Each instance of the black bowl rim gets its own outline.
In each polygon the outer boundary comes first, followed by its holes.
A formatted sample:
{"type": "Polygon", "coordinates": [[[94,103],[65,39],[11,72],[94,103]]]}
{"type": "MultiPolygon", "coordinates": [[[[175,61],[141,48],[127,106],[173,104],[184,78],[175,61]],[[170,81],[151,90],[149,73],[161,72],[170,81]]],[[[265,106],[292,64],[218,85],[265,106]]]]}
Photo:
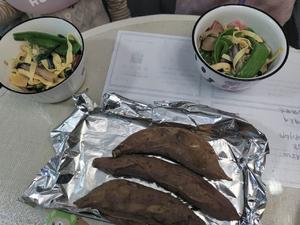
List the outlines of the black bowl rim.
{"type": "Polygon", "coordinates": [[[276,20],[269,14],[263,11],[262,10],[252,6],[239,4],[223,4],[225,5],[218,6],[210,9],[201,15],[197,20],[194,25],[192,33],[192,41],[194,50],[196,53],[198,57],[207,67],[211,71],[216,73],[221,76],[232,80],[239,81],[243,81],[248,82],[260,80],[267,78],[273,75],[281,69],[286,62],[289,54],[289,46],[286,35],[284,32],[282,27],[277,20],[276,20]],[[240,78],[228,76],[222,73],[211,68],[211,67],[201,56],[197,49],[197,47],[195,41],[195,33],[197,25],[202,18],[211,11],[212,11],[219,8],[226,7],[228,6],[234,6],[250,8],[259,11],[267,16],[271,19],[277,24],[285,38],[287,48],[285,57],[279,67],[269,74],[264,76],[260,76],[252,78],[240,78]]]}
{"type": "MultiPolygon", "coordinates": [[[[61,20],[68,23],[69,24],[75,28],[79,34],[82,41],[82,51],[81,56],[79,63],[75,66],[74,70],[75,72],[76,70],[82,61],[83,59],[85,49],[84,40],[82,34],[78,28],[71,22],[63,18],[58,17],[54,16],[38,16],[40,17],[31,18],[20,22],[9,29],[5,32],[0,40],[1,41],[3,37],[4,37],[12,30],[22,24],[30,21],[35,20],[46,18],[51,18],[61,20]]],[[[73,74],[74,72],[71,75],[58,84],[47,89],[42,91],[34,92],[23,92],[12,89],[6,86],[2,83],[0,81],[0,88],[3,87],[10,91],[14,92],[15,93],[29,95],[44,93],[61,85],[67,81],[73,74]]]]}

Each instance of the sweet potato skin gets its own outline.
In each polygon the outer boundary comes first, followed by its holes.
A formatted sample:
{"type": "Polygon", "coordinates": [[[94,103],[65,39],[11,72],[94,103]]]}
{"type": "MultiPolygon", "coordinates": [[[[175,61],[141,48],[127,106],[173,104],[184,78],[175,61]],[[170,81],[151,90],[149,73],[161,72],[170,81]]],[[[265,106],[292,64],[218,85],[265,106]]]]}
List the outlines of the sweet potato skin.
{"type": "Polygon", "coordinates": [[[169,194],[129,181],[117,179],[106,182],[93,190],[85,196],[73,203],[80,208],[85,208],[89,207],[97,209],[105,215],[108,215],[112,217],[127,219],[132,220],[150,225],[206,225],[203,221],[193,213],[193,211],[180,201],[169,194]]]}
{"type": "Polygon", "coordinates": [[[149,182],[155,182],[160,186],[174,193],[190,204],[204,213],[219,220],[238,220],[239,216],[231,202],[200,176],[185,168],[179,165],[170,163],[153,157],[149,157],[138,155],[125,155],[117,158],[106,157],[94,159],[93,166],[103,171],[116,177],[122,177],[139,178],[149,182]]]}
{"type": "Polygon", "coordinates": [[[120,218],[113,217],[105,215],[106,220],[107,219],[115,225],[147,225],[147,224],[139,222],[138,222],[131,220],[120,218]]]}
{"type": "Polygon", "coordinates": [[[207,141],[206,139],[184,128],[174,127],[150,127],[132,134],[115,148],[112,153],[114,157],[131,154],[146,154],[159,155],[177,162],[197,173],[210,179],[216,180],[223,179],[231,180],[225,173],[220,166],[218,162],[218,158],[213,149],[207,141]]]}

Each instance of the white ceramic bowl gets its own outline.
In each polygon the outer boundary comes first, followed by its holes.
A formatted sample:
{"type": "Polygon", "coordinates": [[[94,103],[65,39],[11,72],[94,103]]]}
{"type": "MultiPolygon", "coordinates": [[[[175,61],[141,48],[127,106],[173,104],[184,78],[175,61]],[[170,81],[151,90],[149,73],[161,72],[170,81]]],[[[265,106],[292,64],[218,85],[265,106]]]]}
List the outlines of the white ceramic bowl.
{"type": "Polygon", "coordinates": [[[53,17],[41,17],[32,19],[15,26],[4,35],[0,42],[0,87],[5,88],[13,92],[23,98],[29,98],[35,101],[46,103],[56,103],[70,98],[82,85],[85,79],[85,50],[83,38],[79,30],[72,24],[64,19],[53,17]],[[19,32],[23,32],[25,31],[35,31],[66,35],[72,33],[82,46],[82,56],[79,63],[71,75],[62,82],[55,86],[41,92],[33,93],[22,91],[9,83],[9,68],[3,62],[17,56],[20,50],[20,46],[22,42],[14,40],[13,33],[19,32]]]}
{"type": "Polygon", "coordinates": [[[208,11],[199,18],[194,26],[192,38],[194,48],[196,55],[195,59],[200,72],[205,79],[213,85],[219,88],[229,91],[238,91],[246,89],[260,81],[273,75],[280,70],[287,60],[289,49],[286,37],[279,23],[268,14],[258,9],[249,6],[241,5],[225,5],[223,6],[217,7],[208,11]],[[237,19],[241,20],[249,27],[262,37],[271,48],[274,53],[279,47],[283,48],[283,52],[277,58],[270,66],[269,70],[264,75],[252,78],[237,78],[228,76],[211,68],[207,62],[202,57],[199,52],[199,36],[216,20],[223,24],[227,24],[237,19]]]}

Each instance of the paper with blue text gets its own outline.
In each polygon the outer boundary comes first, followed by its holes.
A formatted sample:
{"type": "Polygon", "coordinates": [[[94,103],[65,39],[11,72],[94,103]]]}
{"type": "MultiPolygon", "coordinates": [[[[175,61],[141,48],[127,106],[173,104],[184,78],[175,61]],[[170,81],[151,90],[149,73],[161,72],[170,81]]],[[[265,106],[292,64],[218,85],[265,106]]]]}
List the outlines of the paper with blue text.
{"type": "Polygon", "coordinates": [[[105,85],[104,92],[113,91],[131,99],[143,101],[149,103],[159,100],[185,100],[203,104],[238,114],[254,124],[258,128],[268,136],[271,153],[267,159],[266,169],[264,173],[264,179],[278,181],[287,186],[300,188],[300,78],[299,74],[300,68],[300,52],[290,48],[290,54],[287,62],[282,70],[277,74],[242,92],[226,92],[215,88],[202,77],[195,63],[195,56],[190,37],[171,36],[158,34],[121,31],[118,34],[105,85]]]}

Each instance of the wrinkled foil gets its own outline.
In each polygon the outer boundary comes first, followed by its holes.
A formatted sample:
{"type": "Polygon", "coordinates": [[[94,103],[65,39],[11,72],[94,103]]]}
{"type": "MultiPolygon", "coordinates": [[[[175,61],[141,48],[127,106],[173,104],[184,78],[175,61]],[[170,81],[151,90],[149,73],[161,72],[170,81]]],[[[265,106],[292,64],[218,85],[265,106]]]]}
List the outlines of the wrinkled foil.
{"type": "MultiPolygon", "coordinates": [[[[203,214],[199,211],[194,212],[209,225],[260,225],[260,220],[265,209],[267,200],[266,189],[261,177],[266,161],[266,156],[269,152],[268,142],[264,134],[246,121],[234,114],[218,110],[210,107],[189,102],[155,102],[151,104],[145,104],[128,99],[113,93],[106,93],[103,97],[103,104],[99,108],[86,94],[82,93],[74,97],[76,108],[70,116],[50,133],[55,154],[41,170],[39,174],[32,182],[22,196],[23,201],[31,205],[59,209],[105,221],[98,210],[92,209],[79,209],[72,203],[84,196],[93,189],[105,182],[114,178],[92,167],[92,162],[94,158],[106,156],[110,156],[113,149],[130,135],[149,126],[162,125],[174,125],[188,127],[198,127],[214,149],[219,158],[219,163],[228,176],[233,180],[208,181],[231,201],[241,216],[240,221],[219,221],[203,214]]],[[[153,183],[149,183],[136,179],[128,179],[165,192],[169,192],[153,183]]]]}

